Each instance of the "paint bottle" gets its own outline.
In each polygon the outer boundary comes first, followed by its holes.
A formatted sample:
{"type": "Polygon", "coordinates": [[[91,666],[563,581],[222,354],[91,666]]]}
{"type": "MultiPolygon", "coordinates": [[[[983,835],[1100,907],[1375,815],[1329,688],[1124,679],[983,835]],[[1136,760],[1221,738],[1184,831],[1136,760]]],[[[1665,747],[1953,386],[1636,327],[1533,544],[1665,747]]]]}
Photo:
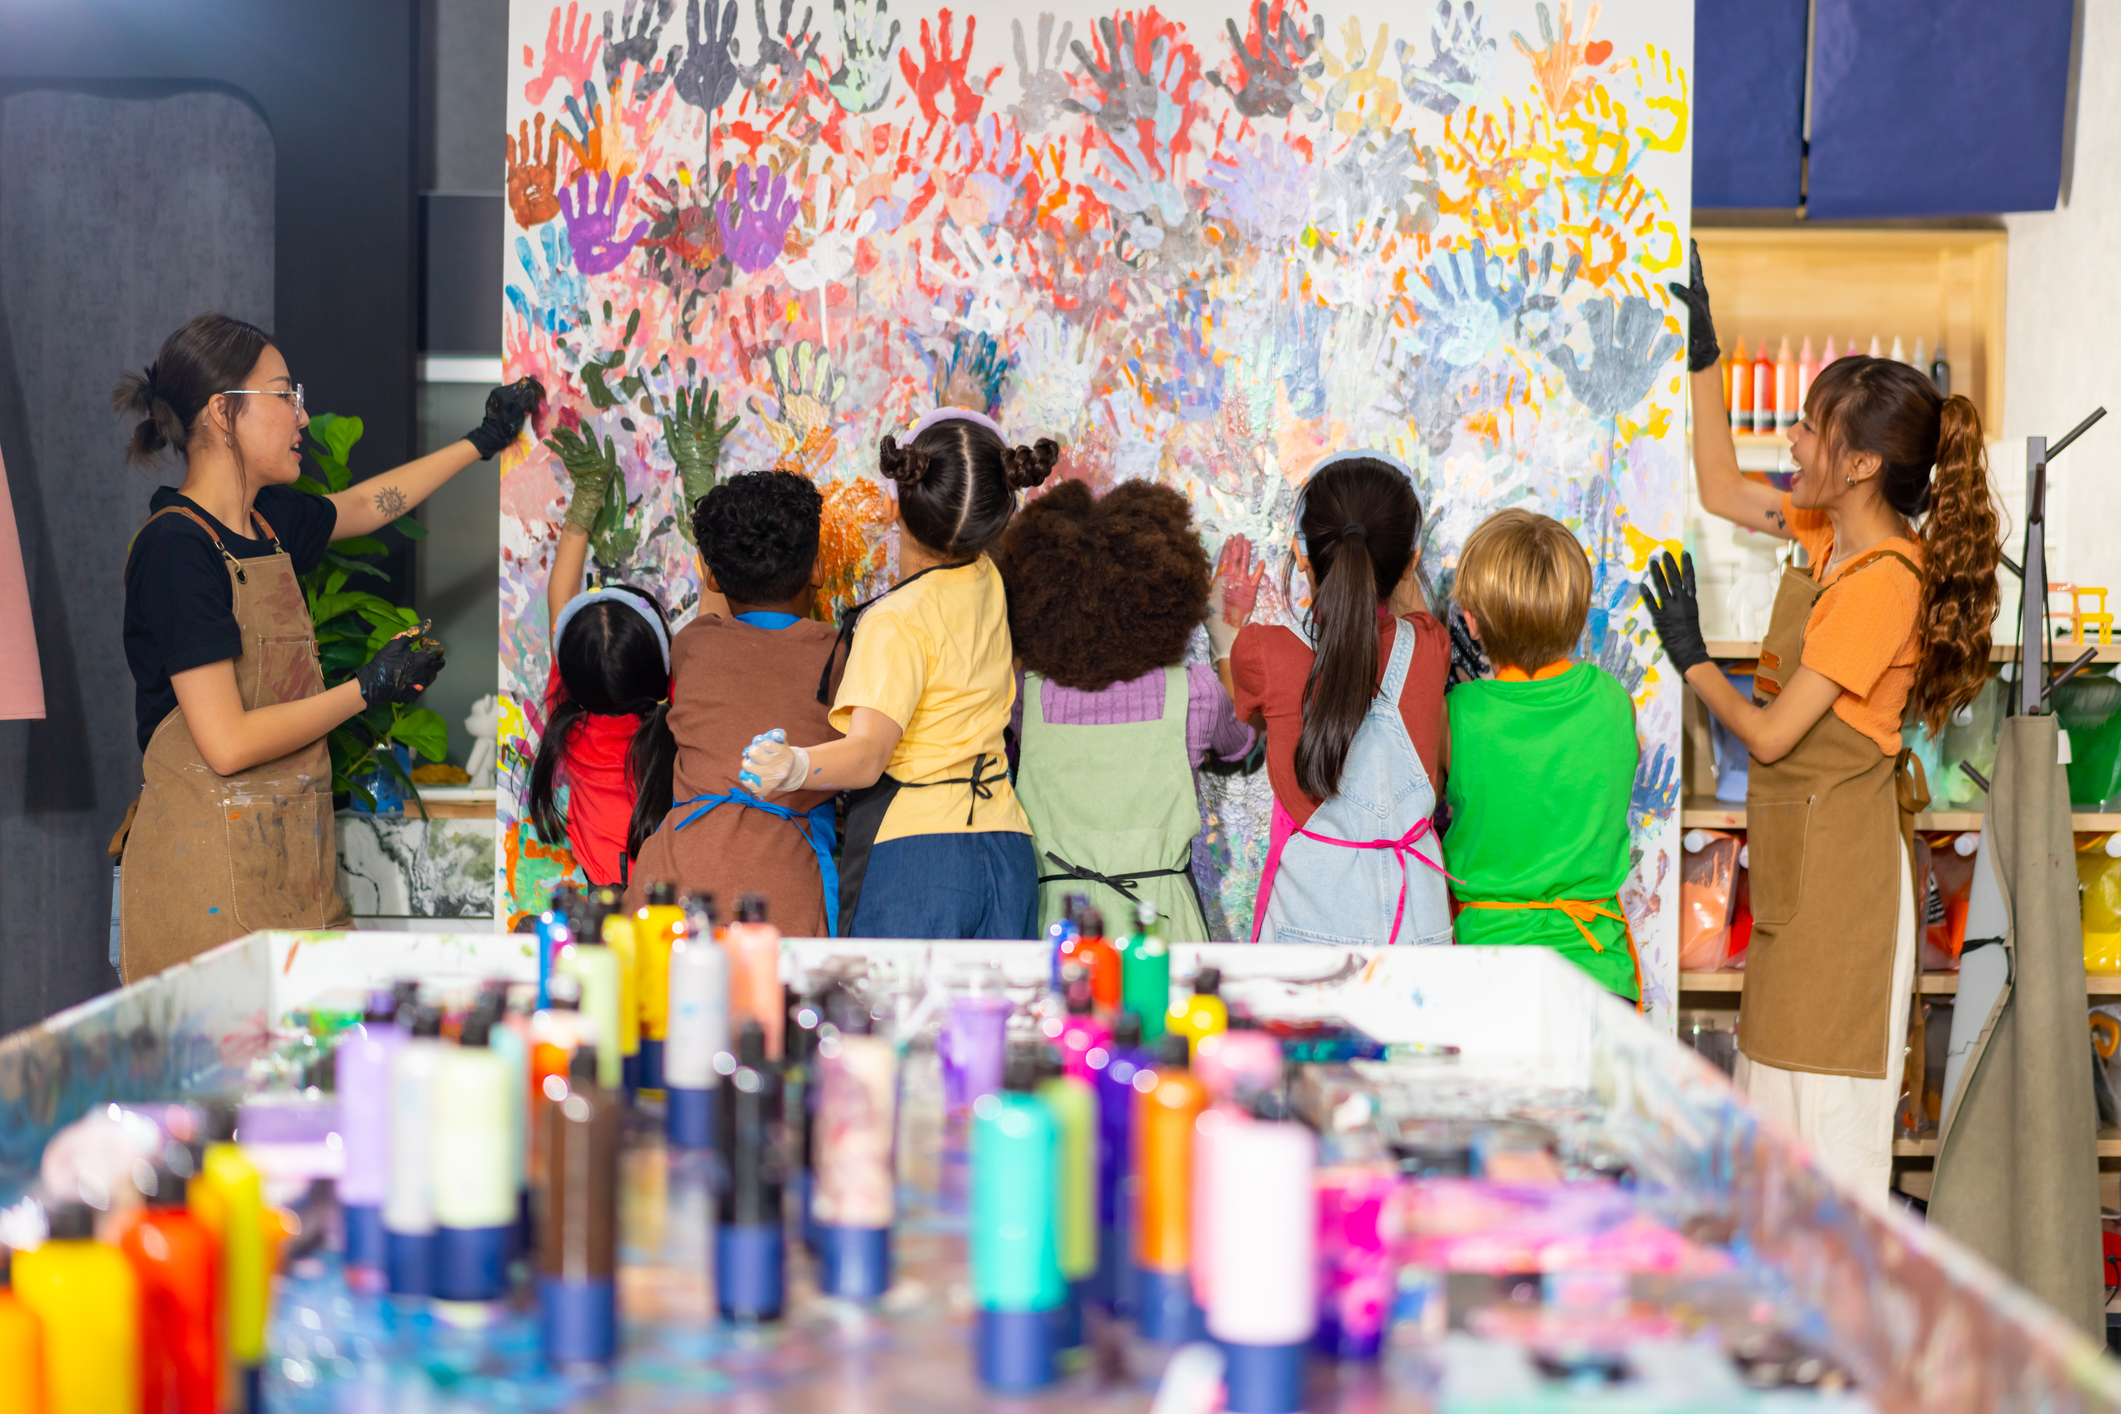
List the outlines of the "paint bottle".
{"type": "Polygon", "coordinates": [[[1775,427],[1775,365],[1769,356],[1766,340],[1762,340],[1756,347],[1756,357],[1752,368],[1753,382],[1751,431],[1755,433],[1771,433],[1775,427]]]}
{"type": "Polygon", "coordinates": [[[715,1056],[731,1050],[729,1023],[729,957],[715,937],[713,898],[709,895],[695,900],[683,934],[672,941],[669,969],[669,1022],[663,1055],[667,1140],[674,1148],[707,1149],[713,1146],[718,1125],[716,1111],[720,1080],[715,1068],[715,1056]]]}
{"type": "Polygon", "coordinates": [[[784,1030],[781,1068],[784,1153],[787,1165],[786,1182],[793,1194],[799,1234],[805,1249],[819,1255],[820,1235],[813,1202],[815,1122],[819,1099],[816,1051],[823,1021],[822,1001],[783,985],[784,1030]]]}
{"type": "Polygon", "coordinates": [[[489,1008],[481,1007],[462,1025],[457,1046],[445,1047],[437,1059],[431,1084],[431,1188],[435,1229],[433,1295],[445,1301],[492,1301],[505,1294],[507,1257],[518,1212],[514,1107],[515,1077],[505,1059],[492,1048],[495,1024],[489,1008]]]}
{"type": "Polygon", "coordinates": [[[1320,1170],[1316,1176],[1320,1251],[1318,1328],[1314,1343],[1322,1355],[1343,1360],[1375,1360],[1381,1354],[1385,1324],[1395,1298],[1397,1269],[1382,1226],[1386,1206],[1401,1181],[1396,1163],[1350,1163],[1320,1170]]]}
{"type": "Polygon", "coordinates": [[[1820,365],[1821,369],[1834,362],[1841,355],[1837,353],[1835,341],[1830,335],[1826,342],[1820,365]]]}
{"type": "Polygon", "coordinates": [[[828,1294],[869,1302],[882,1296],[891,1282],[891,1229],[895,1219],[894,1141],[896,1133],[897,1058],[890,1039],[866,1033],[867,1012],[849,1013],[819,1036],[816,1053],[819,1102],[812,1131],[815,1137],[814,1215],[820,1259],[820,1287],[828,1294]]]}
{"type": "Polygon", "coordinates": [[[54,1204],[48,1211],[49,1238],[37,1248],[15,1254],[12,1267],[15,1296],[36,1318],[41,1329],[45,1414],[128,1414],[142,1407],[139,1364],[139,1288],[132,1267],[118,1250],[95,1240],[96,1210],[79,1201],[54,1204]]]}
{"type": "Polygon", "coordinates": [[[1722,381],[1722,404],[1727,412],[1733,407],[1733,358],[1731,352],[1725,350],[1719,360],[1719,370],[1722,381]]]}
{"type": "Polygon", "coordinates": [[[1791,416],[1792,423],[1802,418],[1810,387],[1816,377],[1820,364],[1815,356],[1811,339],[1807,335],[1803,340],[1797,363],[1794,406],[1791,416]]]}
{"type": "Polygon", "coordinates": [[[390,1063],[406,1035],[395,1023],[395,998],[387,991],[372,993],[362,1024],[340,1033],[334,1052],[334,1075],[343,1165],[335,1190],[344,1221],[346,1266],[366,1272],[382,1272],[386,1263],[381,1211],[388,1185],[390,1145],[390,1063]]]}
{"type": "Polygon", "coordinates": [[[546,1005],[532,1016],[529,1029],[528,1122],[528,1181],[533,1194],[542,1195],[545,1190],[544,1166],[547,1144],[544,1128],[548,1109],[543,1103],[548,1078],[557,1076],[564,1086],[577,1046],[595,1043],[589,1025],[579,1012],[580,982],[575,976],[556,973],[550,982],[546,1005]]]}
{"type": "Polygon", "coordinates": [[[1201,1314],[1193,1299],[1190,1273],[1192,1158],[1195,1121],[1209,1102],[1204,1086],[1189,1070],[1187,1037],[1174,1031],[1159,1042],[1153,1082],[1145,1089],[1137,1076],[1135,1147],[1139,1186],[1136,1235],[1137,1329],[1145,1340],[1175,1344],[1200,1338],[1201,1314]]]}
{"type": "Polygon", "coordinates": [[[1152,1075],[1148,1055],[1142,1048],[1142,1019],[1133,1012],[1123,1012],[1115,1022],[1110,1058],[1093,1083],[1098,1102],[1098,1272],[1093,1284],[1093,1298],[1116,1316],[1127,1317],[1134,1312],[1133,1231],[1139,1195],[1134,1165],[1134,1139],[1138,1084],[1144,1075],[1152,1075]]]}
{"type": "Polygon", "coordinates": [[[556,1367],[610,1363],[616,1351],[617,1321],[615,1278],[618,1228],[618,1156],[622,1101],[599,1083],[600,1060],[592,1043],[575,1050],[568,1076],[547,1078],[540,1102],[544,1110],[546,1196],[541,1211],[538,1251],[540,1336],[545,1358],[556,1367]]]}
{"type": "Polygon", "coordinates": [[[1051,1046],[1041,1049],[1035,1093],[1051,1113],[1057,1128],[1056,1163],[1056,1237],[1059,1266],[1068,1291],[1057,1346],[1067,1350],[1083,1345],[1083,1302],[1094,1298],[1094,1281],[1098,1267],[1098,1211],[1099,1187],[1097,1098],[1090,1079],[1065,1072],[1061,1054],[1051,1046]]]}
{"type": "Polygon", "coordinates": [[[1780,341],[1774,367],[1775,395],[1775,431],[1785,431],[1797,420],[1797,364],[1793,357],[1786,334],[1780,341]]]}
{"type": "Polygon", "coordinates": [[[1166,1013],[1170,1003],[1170,956],[1163,923],[1153,902],[1145,900],[1135,905],[1135,926],[1122,948],[1123,993],[1122,1006],[1139,1017],[1143,1036],[1152,1042],[1164,1033],[1166,1013]]]}
{"type": "Polygon", "coordinates": [[[637,987],[640,1010],[640,1084],[645,1089],[660,1090],[664,1088],[664,1055],[669,1016],[668,965],[674,944],[686,927],[685,912],[678,904],[675,885],[658,881],[647,886],[644,905],[635,912],[637,987]]]}
{"type": "Polygon", "coordinates": [[[1868,350],[1868,356],[1874,358],[1882,357],[1881,343],[1879,337],[1875,335],[1871,338],[1868,350]]]}
{"type": "Polygon", "coordinates": [[[1007,1021],[1014,1007],[1005,994],[975,993],[952,998],[939,1045],[947,1115],[966,1118],[980,1096],[999,1092],[1003,1078],[1007,1021]]]}
{"type": "Polygon", "coordinates": [[[1209,1181],[1213,1191],[1209,1221],[1197,1234],[1213,1251],[1214,1278],[1206,1318],[1207,1331],[1225,1353],[1226,1408],[1233,1414],[1293,1414],[1302,1409],[1303,1358],[1316,1329],[1317,1209],[1314,1194],[1316,1139],[1305,1127],[1276,1117],[1227,1124],[1217,1137],[1209,1181]]]}
{"type": "Polygon", "coordinates": [[[1941,397],[1951,397],[1951,368],[1947,359],[1944,341],[1940,338],[1935,354],[1927,370],[1933,384],[1941,397]]]}
{"type": "MultiPolygon", "coordinates": [[[[205,1105],[204,1154],[187,1191],[188,1208],[218,1240],[220,1255],[222,1337],[235,1382],[246,1393],[241,1405],[249,1409],[259,1408],[259,1364],[263,1360],[273,1258],[265,1238],[265,1210],[260,1172],[237,1143],[235,1104],[217,1101],[205,1105]]],[[[393,1073],[411,1043],[409,1039],[393,1059],[393,1073]]],[[[398,1136],[393,1128],[392,1140],[394,1160],[398,1136]]]]}
{"type": "Polygon", "coordinates": [[[436,1007],[419,1005],[399,1013],[399,1025],[409,1033],[391,1061],[390,1169],[382,1215],[386,1241],[386,1268],[390,1293],[405,1296],[425,1296],[432,1292],[435,1231],[433,1183],[433,1090],[436,1071],[446,1046],[439,1040],[441,1015],[436,1007]]]}
{"type": "Polygon", "coordinates": [[[601,926],[601,937],[614,956],[618,990],[617,1029],[622,1085],[629,1099],[640,1086],[641,1009],[638,989],[637,928],[633,913],[616,908],[605,917],[601,926]]]}
{"type": "Polygon", "coordinates": [[[210,1231],[187,1208],[187,1180],[165,1164],[155,1164],[144,1193],[146,1209],[124,1235],[119,1248],[131,1265],[140,1295],[140,1378],[144,1409],[159,1414],[217,1414],[221,1391],[219,1245],[210,1231]]]}
{"type": "Polygon", "coordinates": [[[1753,389],[1752,365],[1746,354],[1743,339],[1736,341],[1733,353],[1733,368],[1729,409],[1731,428],[1734,433],[1744,433],[1752,431],[1753,389]]]}
{"type": "Polygon", "coordinates": [[[759,894],[746,894],[739,900],[737,920],[722,931],[730,962],[731,1027],[740,1029],[743,1022],[754,1021],[760,1026],[768,1060],[778,1061],[783,1055],[785,1008],[780,973],[780,932],[768,920],[767,900],[759,894]]]}
{"type": "Polygon", "coordinates": [[[482,985],[479,1003],[489,1019],[489,1046],[508,1069],[511,1104],[511,1181],[518,1200],[517,1223],[511,1235],[508,1258],[511,1262],[535,1243],[535,1233],[529,1201],[528,1169],[531,1149],[530,1108],[532,1093],[530,1070],[530,1018],[510,1002],[510,983],[495,978],[482,985]]]}
{"type": "Polygon", "coordinates": [[[580,985],[580,1014],[587,1019],[592,1039],[597,1048],[601,1070],[598,1084],[605,1090],[616,1092],[622,1088],[620,967],[618,957],[608,945],[577,939],[561,949],[555,964],[555,974],[573,976],[580,985]]]}
{"type": "Polygon", "coordinates": [[[778,1067],[767,1055],[765,1030],[754,1018],[740,1024],[734,1066],[722,1081],[719,1148],[727,1167],[727,1181],[720,1197],[715,1271],[719,1309],[724,1320],[752,1322],[779,1319],[784,1301],[783,1172],[779,1141],[783,1098],[778,1067]]]}
{"type": "Polygon", "coordinates": [[[538,1007],[544,1007],[548,999],[548,986],[558,951],[570,941],[569,909],[574,905],[575,889],[563,883],[552,886],[547,908],[539,914],[533,928],[538,957],[538,1007]]]}
{"type": "Polygon", "coordinates": [[[1251,1115],[1237,1103],[1210,1095],[1210,1105],[1194,1120],[1190,1220],[1193,1239],[1189,1256],[1189,1273],[1195,1306],[1204,1313],[1210,1307],[1217,1249],[1204,1238],[1213,1228],[1216,1193],[1214,1179],[1219,1159],[1218,1143],[1231,1125],[1250,1122],[1251,1115]]]}
{"type": "Polygon", "coordinates": [[[0,1246],[0,1369],[9,1376],[0,1382],[0,1414],[45,1414],[43,1335],[38,1315],[16,1295],[12,1283],[12,1252],[0,1246]]]}
{"type": "Polygon", "coordinates": [[[1899,363],[1908,363],[1908,359],[1902,338],[1897,333],[1892,342],[1889,356],[1892,361],[1899,363]]]}
{"type": "Polygon", "coordinates": [[[1007,1066],[1002,1093],[981,1096],[974,1107],[971,1142],[970,1258],[973,1296],[977,1311],[975,1341],[977,1374],[984,1385],[999,1392],[1031,1391],[1054,1383],[1056,1321],[1067,1294],[1059,1263],[1057,1223],[1058,1129],[1050,1109],[1031,1093],[1036,1077],[1033,1059],[1020,1055],[1007,1066]]]}
{"type": "Polygon", "coordinates": [[[1282,1082],[1283,1054],[1279,1041],[1265,1031],[1250,1026],[1204,1037],[1194,1049],[1191,1066],[1214,1102],[1242,1102],[1250,1096],[1278,1090],[1282,1082]]]}
{"type": "Polygon", "coordinates": [[[1187,1037],[1196,1047],[1203,1037],[1222,1033],[1228,1026],[1227,1008],[1220,995],[1221,975],[1219,968],[1203,966],[1198,971],[1191,996],[1172,1006],[1167,1018],[1169,1030],[1187,1037]]]}
{"type": "Polygon", "coordinates": [[[1064,898],[1062,915],[1047,927],[1046,934],[1050,958],[1049,985],[1057,992],[1061,986],[1061,969],[1081,935],[1080,914],[1088,908],[1087,895],[1071,894],[1064,898]]]}
{"type": "Polygon", "coordinates": [[[1109,1058],[1112,1031],[1094,1010],[1091,978],[1079,962],[1070,962],[1063,969],[1067,1013],[1060,1021],[1056,1038],[1065,1073],[1088,1084],[1097,1068],[1092,1062],[1092,1055],[1109,1058]]]}

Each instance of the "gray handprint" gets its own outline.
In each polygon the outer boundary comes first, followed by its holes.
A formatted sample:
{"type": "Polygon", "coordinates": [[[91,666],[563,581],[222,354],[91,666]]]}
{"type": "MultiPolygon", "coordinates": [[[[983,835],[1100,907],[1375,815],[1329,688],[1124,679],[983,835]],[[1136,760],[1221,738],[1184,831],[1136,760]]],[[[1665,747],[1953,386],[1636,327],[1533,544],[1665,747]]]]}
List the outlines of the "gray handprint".
{"type": "Polygon", "coordinates": [[[806,6],[800,24],[790,26],[796,0],[781,0],[778,27],[768,27],[765,0],[755,0],[755,13],[758,30],[757,58],[747,71],[748,80],[755,84],[772,70],[789,82],[799,82],[807,67],[816,60],[820,35],[811,31],[812,7],[806,6]]]}
{"type": "Polygon", "coordinates": [[[1480,362],[1497,345],[1502,325],[1510,313],[1508,294],[1491,283],[1488,269],[1493,262],[1483,241],[1476,241],[1469,251],[1448,253],[1441,266],[1432,262],[1425,270],[1427,293],[1414,293],[1420,321],[1416,332],[1427,331],[1423,341],[1428,353],[1451,368],[1468,368],[1480,362]]]}
{"type": "Polygon", "coordinates": [[[1109,61],[1101,62],[1081,40],[1069,46],[1097,91],[1097,95],[1067,102],[1070,110],[1092,114],[1100,129],[1109,136],[1133,139],[1138,121],[1155,119],[1165,95],[1154,75],[1159,68],[1168,71],[1168,40],[1160,34],[1152,42],[1148,68],[1137,68],[1137,26],[1131,14],[1117,23],[1110,17],[1100,18],[1097,23],[1109,61]]]}
{"type": "Polygon", "coordinates": [[[1568,328],[1561,303],[1582,269],[1581,251],[1571,248],[1563,265],[1556,266],[1554,242],[1546,241],[1535,261],[1529,247],[1519,248],[1517,263],[1519,290],[1514,324],[1515,342],[1545,352],[1565,342],[1568,328]]]}
{"type": "Polygon", "coordinates": [[[733,93],[739,75],[737,29],[738,0],[727,0],[717,14],[713,0],[687,0],[684,55],[671,72],[671,82],[682,100],[710,115],[733,93]]]}
{"type": "Polygon", "coordinates": [[[1595,417],[1611,418],[1641,402],[1683,343],[1683,336],[1664,330],[1665,317],[1651,301],[1635,294],[1616,301],[1601,301],[1588,305],[1583,315],[1590,346],[1588,360],[1580,360],[1576,350],[1565,344],[1549,349],[1549,356],[1561,369],[1571,392],[1595,417]]]}
{"type": "Polygon", "coordinates": [[[652,96],[668,78],[678,59],[679,47],[673,45],[661,65],[657,65],[657,51],[662,29],[671,17],[675,0],[627,0],[622,17],[606,9],[603,21],[603,67],[607,84],[618,84],[622,63],[632,59],[642,71],[633,92],[642,100],[652,96]],[[618,19],[618,33],[614,35],[614,19],[618,19]]]}
{"type": "Polygon", "coordinates": [[[1043,132],[1054,116],[1064,108],[1070,96],[1070,89],[1065,73],[1052,65],[1068,52],[1073,22],[1062,24],[1058,45],[1052,43],[1055,16],[1050,11],[1040,13],[1038,25],[1037,69],[1033,69],[1028,58],[1022,20],[1012,19],[1013,45],[1024,99],[1009,110],[1020,130],[1027,135],[1043,132]]]}
{"type": "Polygon", "coordinates": [[[846,112],[858,114],[873,112],[887,103],[893,78],[891,60],[896,50],[900,21],[888,18],[888,0],[833,0],[841,37],[841,61],[838,70],[831,70],[814,53],[808,57],[809,71],[824,85],[846,112]]]}
{"type": "Polygon", "coordinates": [[[1231,84],[1220,70],[1209,72],[1208,82],[1228,89],[1239,112],[1248,117],[1287,117],[1300,101],[1304,79],[1317,79],[1324,71],[1324,59],[1316,57],[1325,40],[1326,20],[1322,14],[1312,14],[1310,30],[1298,29],[1294,15],[1275,5],[1278,24],[1271,22],[1267,0],[1254,0],[1253,44],[1248,44],[1233,18],[1226,18],[1226,28],[1243,80],[1231,84]]]}
{"type": "Polygon", "coordinates": [[[1482,93],[1492,73],[1497,46],[1495,40],[1484,36],[1482,20],[1473,0],[1464,0],[1455,10],[1450,0],[1439,0],[1431,27],[1432,61],[1425,66],[1416,62],[1411,46],[1404,40],[1395,43],[1400,62],[1402,87],[1411,102],[1447,117],[1482,93]]]}
{"type": "Polygon", "coordinates": [[[1340,231],[1353,231],[1358,222],[1392,216],[1410,187],[1409,175],[1418,158],[1409,134],[1395,134],[1384,148],[1365,142],[1352,144],[1346,156],[1328,168],[1319,183],[1318,197],[1325,211],[1338,217],[1340,231]]]}

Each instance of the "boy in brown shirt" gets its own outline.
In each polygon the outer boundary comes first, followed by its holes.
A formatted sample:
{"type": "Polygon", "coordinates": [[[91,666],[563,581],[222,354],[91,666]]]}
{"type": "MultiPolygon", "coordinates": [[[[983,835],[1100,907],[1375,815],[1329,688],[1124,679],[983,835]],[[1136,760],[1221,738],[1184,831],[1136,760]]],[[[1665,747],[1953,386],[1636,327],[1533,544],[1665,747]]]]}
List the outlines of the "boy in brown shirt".
{"type": "MultiPolygon", "coordinates": [[[[704,612],[674,636],[671,647],[672,691],[667,723],[675,749],[671,810],[640,850],[627,902],[637,905],[646,885],[665,881],[728,901],[747,892],[766,896],[772,920],[790,936],[832,936],[838,919],[838,881],[831,862],[835,838],[834,792],[797,792],[761,799],[741,787],[736,776],[746,748],[758,734],[779,726],[803,742],[837,739],[817,690],[838,638],[834,626],[807,617],[821,574],[818,562],[822,499],[808,478],[770,470],[736,476],[713,488],[693,507],[692,518],[705,587],[727,600],[729,617],[704,612]]],[[[837,690],[840,665],[834,663],[827,702],[837,690]]]]}

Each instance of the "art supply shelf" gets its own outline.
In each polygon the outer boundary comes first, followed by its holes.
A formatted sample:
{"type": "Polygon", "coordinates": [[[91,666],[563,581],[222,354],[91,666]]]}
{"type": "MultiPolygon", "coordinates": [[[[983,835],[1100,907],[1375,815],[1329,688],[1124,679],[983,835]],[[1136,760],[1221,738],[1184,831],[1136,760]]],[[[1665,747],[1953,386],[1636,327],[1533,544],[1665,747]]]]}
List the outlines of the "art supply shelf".
{"type": "MultiPolygon", "coordinates": [[[[1747,811],[1745,805],[1706,798],[1688,797],[1681,806],[1681,827],[1724,830],[1744,830],[1747,825],[1747,811]]],[[[1956,831],[1981,829],[1983,816],[1979,811],[1924,812],[1914,817],[1917,830],[1956,831]]],[[[2104,832],[2121,830],[2121,813],[2079,812],[2072,815],[2073,829],[2079,832],[2104,832]]]]}
{"type": "MultiPolygon", "coordinates": [[[[1713,972],[1684,972],[1680,974],[1680,990],[1682,994],[1719,993],[1742,993],[1746,972],[1739,969],[1713,972]]],[[[1955,995],[1958,990],[1958,973],[1951,971],[1923,972],[1919,979],[1918,988],[1923,995],[1955,995]]],[[[2093,996],[2121,995],[2121,976],[2086,975],[2086,993],[2093,996]]]]}

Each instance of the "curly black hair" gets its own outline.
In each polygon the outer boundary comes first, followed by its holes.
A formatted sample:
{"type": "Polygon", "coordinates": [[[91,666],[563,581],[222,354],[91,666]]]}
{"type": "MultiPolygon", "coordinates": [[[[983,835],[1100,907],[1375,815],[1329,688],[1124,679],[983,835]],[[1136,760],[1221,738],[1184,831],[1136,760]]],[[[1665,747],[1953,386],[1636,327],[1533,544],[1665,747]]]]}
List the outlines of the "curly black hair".
{"type": "Polygon", "coordinates": [[[726,598],[740,604],[774,604],[789,600],[804,590],[819,552],[822,497],[809,478],[783,471],[761,471],[732,476],[711,489],[692,509],[692,522],[699,551],[726,598]]]}
{"type": "Polygon", "coordinates": [[[1189,636],[1204,614],[1210,589],[1210,561],[1191,520],[1191,506],[1180,492],[1152,482],[1129,481],[1097,499],[1085,483],[1070,479],[1025,506],[1004,535],[996,559],[1005,583],[1013,644],[1023,666],[1067,687],[1094,692],[1183,660],[1189,636]]]}

